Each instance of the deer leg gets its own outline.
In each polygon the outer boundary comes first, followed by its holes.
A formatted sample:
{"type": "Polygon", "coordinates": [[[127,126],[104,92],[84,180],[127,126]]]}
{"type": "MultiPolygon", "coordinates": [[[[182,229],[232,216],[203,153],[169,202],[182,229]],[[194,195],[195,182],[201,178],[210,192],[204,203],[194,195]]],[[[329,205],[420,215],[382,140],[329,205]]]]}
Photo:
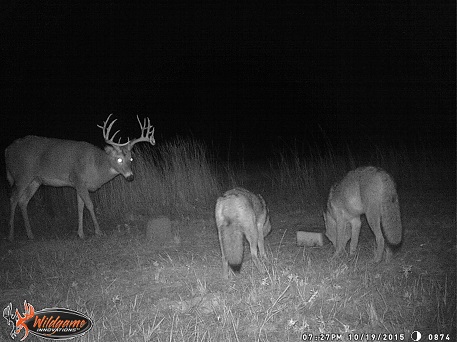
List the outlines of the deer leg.
{"type": "Polygon", "coordinates": [[[10,228],[9,237],[9,241],[13,241],[14,237],[14,222],[15,212],[18,202],[18,190],[16,186],[15,185],[12,189],[12,194],[10,198],[10,217],[9,224],[10,228]]]}
{"type": "Polygon", "coordinates": [[[77,189],[78,199],[78,213],[79,217],[78,234],[80,238],[84,238],[83,227],[83,210],[85,205],[89,212],[93,221],[95,229],[95,235],[102,235],[98,222],[95,215],[93,203],[90,197],[89,193],[87,189],[77,189]]]}
{"type": "Polygon", "coordinates": [[[84,239],[83,224],[84,205],[84,201],[83,200],[80,196],[81,195],[77,194],[78,210],[78,234],[79,238],[84,239]]]}
{"type": "Polygon", "coordinates": [[[30,200],[40,186],[40,183],[36,181],[32,181],[32,182],[25,190],[22,195],[19,199],[19,205],[21,209],[25,224],[27,235],[29,239],[33,239],[34,237],[32,232],[30,223],[27,211],[27,206],[30,200]]]}
{"type": "MultiPolygon", "coordinates": [[[[27,206],[30,200],[33,196],[41,184],[37,181],[34,180],[24,189],[18,197],[16,203],[20,206],[25,225],[27,235],[29,239],[33,239],[34,237],[32,232],[30,223],[27,211],[27,206]]],[[[12,231],[10,231],[10,238],[12,235],[12,231]]],[[[13,218],[14,220],[14,215],[13,218]]]]}

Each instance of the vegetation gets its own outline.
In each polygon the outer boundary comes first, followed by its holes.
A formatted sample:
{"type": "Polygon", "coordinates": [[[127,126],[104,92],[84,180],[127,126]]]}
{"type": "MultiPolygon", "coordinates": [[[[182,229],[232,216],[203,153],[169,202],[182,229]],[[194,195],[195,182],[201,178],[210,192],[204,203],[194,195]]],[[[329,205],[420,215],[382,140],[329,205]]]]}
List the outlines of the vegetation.
{"type": "Polygon", "coordinates": [[[146,144],[138,146],[134,158],[134,168],[135,180],[127,183],[122,177],[118,177],[95,193],[100,207],[101,214],[106,217],[112,217],[113,212],[122,213],[131,212],[137,212],[149,215],[163,214],[176,216],[181,218],[190,215],[194,216],[206,211],[208,207],[214,202],[220,192],[220,186],[215,176],[215,170],[210,161],[210,157],[204,145],[194,140],[185,140],[179,137],[176,140],[162,144],[156,148],[146,144]]]}

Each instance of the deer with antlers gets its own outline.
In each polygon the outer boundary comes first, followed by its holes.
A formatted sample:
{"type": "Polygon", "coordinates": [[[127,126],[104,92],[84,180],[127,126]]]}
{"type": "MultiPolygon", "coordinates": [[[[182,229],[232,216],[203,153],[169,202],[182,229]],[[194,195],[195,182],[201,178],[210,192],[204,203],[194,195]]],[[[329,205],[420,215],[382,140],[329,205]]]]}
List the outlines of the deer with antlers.
{"type": "Polygon", "coordinates": [[[9,237],[10,242],[14,237],[14,220],[16,208],[19,204],[23,217],[28,238],[33,240],[33,234],[27,212],[27,205],[41,184],[57,187],[74,187],[77,193],[78,211],[78,236],[84,239],[83,224],[83,217],[84,205],[88,209],[95,227],[95,234],[101,235],[102,233],[95,215],[93,204],[89,193],[97,190],[102,186],[121,173],[127,181],[132,181],[134,177],[131,167],[132,158],[131,151],[133,146],[139,142],[148,142],[155,146],[154,133],[154,127],[151,126],[149,118],[143,120],[143,124],[137,116],[141,131],[141,137],[132,141],[128,139],[126,143],[121,143],[121,137],[117,143],[113,141],[119,129],[109,138],[110,131],[117,118],[110,123],[111,113],[102,126],[96,125],[103,130],[103,136],[107,144],[103,150],[87,142],[57,139],[34,136],[28,136],[16,140],[5,149],[5,157],[7,178],[12,188],[10,200],[11,210],[9,224],[10,228],[9,237]]]}

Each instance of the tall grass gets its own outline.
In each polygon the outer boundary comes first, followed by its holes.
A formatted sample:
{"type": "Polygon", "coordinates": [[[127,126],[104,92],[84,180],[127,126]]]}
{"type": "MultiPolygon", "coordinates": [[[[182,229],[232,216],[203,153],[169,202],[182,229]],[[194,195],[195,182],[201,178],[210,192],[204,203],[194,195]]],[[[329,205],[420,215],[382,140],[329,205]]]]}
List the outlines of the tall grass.
{"type": "Polygon", "coordinates": [[[103,187],[93,196],[102,215],[109,217],[116,213],[141,213],[149,215],[158,215],[162,214],[183,216],[192,215],[203,212],[207,206],[211,205],[219,193],[219,184],[216,178],[214,169],[210,163],[208,153],[205,146],[196,140],[178,138],[174,140],[154,147],[147,145],[137,146],[134,155],[133,169],[135,177],[134,181],[128,183],[121,177],[117,177],[103,187]]]}
{"type": "Polygon", "coordinates": [[[291,148],[286,146],[276,150],[274,157],[270,164],[270,182],[276,196],[284,197],[293,194],[298,194],[302,196],[300,201],[307,201],[308,197],[303,198],[303,193],[315,198],[322,202],[328,194],[328,190],[332,184],[340,179],[349,171],[361,166],[373,165],[382,168],[392,175],[399,187],[409,189],[413,188],[423,190],[431,186],[445,186],[450,182],[443,182],[443,174],[451,177],[455,177],[455,156],[452,156],[452,151],[444,149],[440,150],[430,148],[426,146],[414,146],[410,147],[402,146],[394,148],[382,148],[378,146],[373,146],[368,153],[357,153],[348,146],[344,148],[335,148],[329,145],[325,150],[311,147],[298,148],[295,146],[291,148]]]}

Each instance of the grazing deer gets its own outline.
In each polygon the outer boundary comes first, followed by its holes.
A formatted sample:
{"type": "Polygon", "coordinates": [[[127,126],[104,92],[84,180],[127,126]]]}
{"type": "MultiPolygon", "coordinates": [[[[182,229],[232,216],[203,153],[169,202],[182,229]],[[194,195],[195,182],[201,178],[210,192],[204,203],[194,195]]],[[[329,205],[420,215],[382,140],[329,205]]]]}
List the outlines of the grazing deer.
{"type": "Polygon", "coordinates": [[[85,205],[89,211],[95,227],[95,232],[98,236],[102,234],[94,212],[93,204],[88,191],[95,191],[121,173],[127,181],[132,181],[134,177],[131,167],[132,158],[131,149],[137,142],[148,142],[155,146],[154,129],[150,124],[150,120],[145,118],[143,125],[137,115],[141,130],[141,137],[132,141],[121,143],[120,137],[116,144],[113,139],[120,130],[116,131],[109,139],[110,131],[116,119],[109,124],[111,113],[102,126],[96,125],[103,130],[103,136],[107,145],[103,150],[87,142],[56,139],[33,136],[28,136],[16,140],[5,149],[6,172],[8,180],[12,188],[10,203],[11,207],[9,240],[12,241],[14,237],[14,225],[15,209],[18,204],[21,209],[28,238],[33,239],[31,228],[27,212],[27,205],[41,184],[57,187],[74,187],[77,193],[78,209],[78,234],[80,238],[84,238],[83,225],[83,211],[85,205]]]}

